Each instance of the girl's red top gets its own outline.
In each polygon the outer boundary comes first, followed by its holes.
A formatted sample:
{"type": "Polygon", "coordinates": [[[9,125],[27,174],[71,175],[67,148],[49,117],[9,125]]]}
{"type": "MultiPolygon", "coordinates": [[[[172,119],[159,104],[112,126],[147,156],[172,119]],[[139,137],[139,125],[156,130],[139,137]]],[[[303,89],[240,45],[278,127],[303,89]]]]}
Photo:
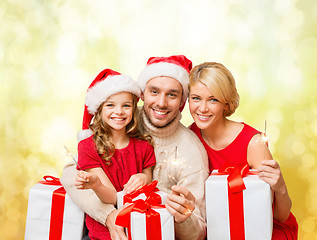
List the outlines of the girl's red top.
{"type": "MultiPolygon", "coordinates": [[[[142,172],[143,169],[154,166],[156,162],[154,151],[153,147],[148,142],[134,138],[130,138],[128,146],[122,149],[115,149],[114,155],[111,159],[111,164],[106,166],[106,163],[96,151],[95,143],[92,136],[82,141],[78,144],[78,164],[82,170],[101,167],[104,171],[115,188],[117,192],[122,191],[124,184],[126,184],[132,175],[142,172]]],[[[89,231],[89,236],[91,240],[111,240],[108,228],[96,221],[88,215],[86,217],[86,224],[89,231]]]]}

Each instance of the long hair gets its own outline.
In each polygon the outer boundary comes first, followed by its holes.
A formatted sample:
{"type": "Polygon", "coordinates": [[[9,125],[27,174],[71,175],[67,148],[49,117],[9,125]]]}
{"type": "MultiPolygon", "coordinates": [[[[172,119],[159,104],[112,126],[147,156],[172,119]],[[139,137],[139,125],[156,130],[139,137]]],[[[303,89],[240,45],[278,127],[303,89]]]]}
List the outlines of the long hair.
{"type": "MultiPolygon", "coordinates": [[[[102,159],[105,160],[107,165],[111,165],[111,158],[115,151],[115,146],[111,139],[112,134],[110,126],[104,122],[102,120],[101,114],[104,103],[102,103],[99,107],[94,117],[93,122],[90,126],[90,128],[93,132],[93,139],[95,143],[96,149],[99,155],[101,155],[102,159]]],[[[133,99],[133,116],[130,122],[126,127],[126,134],[130,137],[136,138],[147,141],[153,146],[153,140],[151,136],[147,134],[141,133],[139,122],[139,111],[137,105],[138,98],[132,93],[133,99]]]]}

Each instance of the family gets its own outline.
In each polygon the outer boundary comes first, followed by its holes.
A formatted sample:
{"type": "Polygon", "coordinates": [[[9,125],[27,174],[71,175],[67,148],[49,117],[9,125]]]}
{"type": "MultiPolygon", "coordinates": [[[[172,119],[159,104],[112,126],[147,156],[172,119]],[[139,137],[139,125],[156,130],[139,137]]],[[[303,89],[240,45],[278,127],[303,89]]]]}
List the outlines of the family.
{"type": "Polygon", "coordinates": [[[87,214],[86,223],[89,233],[84,239],[127,239],[123,228],[114,223],[119,210],[116,209],[116,192],[123,191],[129,193],[154,180],[158,180],[158,188],[167,193],[166,209],[174,216],[176,239],[185,240],[206,239],[205,201],[204,184],[211,171],[220,168],[225,164],[236,166],[248,163],[250,167],[259,171],[259,177],[270,185],[274,193],[274,219],[272,240],[297,239],[297,221],[290,211],[292,204],[279,165],[272,157],[267,145],[263,144],[260,132],[245,123],[231,121],[227,117],[234,113],[239,104],[239,98],[233,77],[229,70],[220,63],[206,62],[192,68],[192,62],[183,55],[176,55],[167,57],[151,57],[136,81],[111,69],[106,69],[99,73],[89,87],[86,94],[82,130],[78,134],[78,163],[77,170],[75,163],[70,163],[65,166],[61,180],[66,191],[75,203],[87,214]],[[194,123],[188,129],[180,122],[181,114],[187,100],[194,123]],[[144,102],[142,107],[136,106],[140,98],[144,102]]]}

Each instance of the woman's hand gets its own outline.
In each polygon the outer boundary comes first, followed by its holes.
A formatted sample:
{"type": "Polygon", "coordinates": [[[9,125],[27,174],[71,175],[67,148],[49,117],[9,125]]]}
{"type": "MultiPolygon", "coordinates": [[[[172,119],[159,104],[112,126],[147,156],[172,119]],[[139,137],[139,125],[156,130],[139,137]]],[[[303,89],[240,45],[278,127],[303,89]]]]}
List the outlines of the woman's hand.
{"type": "Polygon", "coordinates": [[[77,189],[94,189],[99,183],[100,185],[100,180],[97,174],[92,173],[83,171],[78,171],[76,179],[75,185],[77,189]]]}
{"type": "Polygon", "coordinates": [[[281,222],[286,221],[289,216],[292,204],[291,200],[288,194],[287,188],[281,172],[279,164],[274,160],[261,160],[261,164],[258,168],[259,173],[259,177],[270,185],[272,190],[274,191],[274,218],[281,222]]]}
{"type": "Polygon", "coordinates": [[[280,167],[278,163],[274,160],[263,160],[262,159],[261,164],[258,168],[259,173],[259,177],[270,185],[273,191],[277,193],[284,193],[286,190],[286,185],[282,175],[280,167]]]}
{"type": "Polygon", "coordinates": [[[129,180],[124,186],[124,187],[123,191],[127,194],[128,194],[134,191],[147,184],[148,182],[148,178],[146,174],[142,173],[138,173],[131,176],[129,180]]]}

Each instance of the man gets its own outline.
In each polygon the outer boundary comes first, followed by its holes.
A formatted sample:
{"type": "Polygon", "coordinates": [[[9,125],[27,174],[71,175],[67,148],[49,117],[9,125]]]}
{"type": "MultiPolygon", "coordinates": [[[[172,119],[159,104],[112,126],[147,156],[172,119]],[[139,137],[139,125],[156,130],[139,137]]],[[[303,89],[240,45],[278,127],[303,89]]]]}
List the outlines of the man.
{"type": "MultiPolygon", "coordinates": [[[[140,117],[143,130],[153,136],[156,161],[156,165],[153,171],[153,179],[158,181],[158,189],[170,193],[166,205],[167,210],[174,216],[176,238],[180,240],[186,240],[205,239],[206,233],[205,213],[204,190],[204,183],[208,175],[208,161],[205,149],[195,134],[180,123],[181,114],[180,110],[185,104],[188,95],[189,73],[193,63],[184,56],[178,55],[179,56],[161,57],[150,58],[145,68],[137,79],[142,91],[141,99],[145,102],[140,117]]],[[[61,180],[66,190],[75,203],[87,213],[101,223],[106,224],[109,229],[112,239],[127,239],[124,234],[123,229],[115,225],[114,222],[118,212],[113,206],[104,204],[91,191],[85,190],[81,192],[75,188],[74,183],[76,176],[76,172],[73,166],[66,166],[61,180]]]]}

